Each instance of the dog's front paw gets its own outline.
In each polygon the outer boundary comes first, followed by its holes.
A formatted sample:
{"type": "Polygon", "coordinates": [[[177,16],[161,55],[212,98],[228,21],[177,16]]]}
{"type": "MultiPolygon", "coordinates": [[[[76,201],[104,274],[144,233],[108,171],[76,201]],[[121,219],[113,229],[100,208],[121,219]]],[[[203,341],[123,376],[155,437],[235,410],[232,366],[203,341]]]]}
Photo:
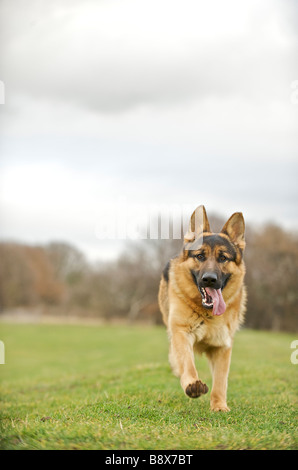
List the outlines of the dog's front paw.
{"type": "Polygon", "coordinates": [[[221,411],[222,412],[229,412],[230,410],[230,409],[227,405],[227,404],[223,402],[223,403],[218,402],[216,403],[211,403],[211,410],[217,412],[221,411]]]}
{"type": "Polygon", "coordinates": [[[205,394],[208,392],[208,388],[206,384],[203,383],[199,380],[195,381],[195,382],[188,385],[185,390],[186,395],[187,395],[192,398],[196,398],[202,396],[200,395],[205,394]]]}

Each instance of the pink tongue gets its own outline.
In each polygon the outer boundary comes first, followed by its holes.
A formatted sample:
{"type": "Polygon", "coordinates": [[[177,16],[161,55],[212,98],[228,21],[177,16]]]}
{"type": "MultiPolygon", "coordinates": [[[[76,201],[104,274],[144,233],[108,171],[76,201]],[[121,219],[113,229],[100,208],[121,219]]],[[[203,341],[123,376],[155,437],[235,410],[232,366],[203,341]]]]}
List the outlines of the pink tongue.
{"type": "Polygon", "coordinates": [[[222,295],[221,289],[206,288],[206,290],[209,296],[212,297],[213,305],[213,315],[217,315],[217,316],[221,315],[225,312],[226,306],[223,298],[222,295]]]}

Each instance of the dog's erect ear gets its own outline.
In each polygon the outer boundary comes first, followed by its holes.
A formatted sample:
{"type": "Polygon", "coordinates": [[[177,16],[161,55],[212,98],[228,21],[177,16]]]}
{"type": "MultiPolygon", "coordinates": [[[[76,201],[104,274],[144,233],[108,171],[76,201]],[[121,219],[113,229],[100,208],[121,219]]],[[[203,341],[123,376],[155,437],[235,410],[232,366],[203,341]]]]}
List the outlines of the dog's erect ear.
{"type": "Polygon", "coordinates": [[[244,236],[245,228],[245,224],[244,220],[243,215],[241,212],[237,212],[232,215],[228,220],[222,229],[221,232],[226,234],[227,235],[228,235],[232,242],[237,245],[243,250],[245,247],[245,241],[244,236]]]}
{"type": "Polygon", "coordinates": [[[188,230],[184,236],[185,243],[191,242],[198,238],[203,232],[210,232],[210,227],[206,211],[204,206],[201,205],[196,208],[191,217],[189,225],[188,230]]]}

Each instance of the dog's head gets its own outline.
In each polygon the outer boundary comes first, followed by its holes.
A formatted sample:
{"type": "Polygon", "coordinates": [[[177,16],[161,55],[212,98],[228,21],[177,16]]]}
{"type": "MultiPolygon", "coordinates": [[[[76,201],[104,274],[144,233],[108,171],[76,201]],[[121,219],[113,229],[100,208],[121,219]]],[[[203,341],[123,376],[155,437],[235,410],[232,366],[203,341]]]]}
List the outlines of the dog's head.
{"type": "Polygon", "coordinates": [[[226,308],[225,298],[227,300],[243,279],[244,274],[243,253],[245,246],[244,234],[245,226],[243,215],[239,212],[233,214],[225,224],[220,233],[213,233],[211,231],[205,208],[204,206],[199,206],[192,215],[189,225],[188,231],[185,235],[184,240],[183,255],[185,264],[190,272],[194,283],[195,283],[201,295],[202,306],[206,309],[212,310],[212,315],[219,315],[223,314],[226,308]]]}

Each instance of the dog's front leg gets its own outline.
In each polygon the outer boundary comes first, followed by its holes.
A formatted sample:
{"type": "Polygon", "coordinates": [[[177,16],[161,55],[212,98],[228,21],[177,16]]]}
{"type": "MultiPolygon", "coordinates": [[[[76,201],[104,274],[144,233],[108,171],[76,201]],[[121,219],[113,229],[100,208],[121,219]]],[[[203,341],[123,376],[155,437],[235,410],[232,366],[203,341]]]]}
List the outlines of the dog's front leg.
{"type": "Polygon", "coordinates": [[[213,382],[211,394],[211,399],[210,403],[212,411],[230,411],[227,405],[227,392],[228,378],[231,356],[232,348],[218,347],[220,348],[214,348],[208,351],[207,355],[212,373],[213,378],[213,382]]]}
{"type": "Polygon", "coordinates": [[[187,332],[182,327],[173,326],[170,330],[170,351],[169,358],[173,371],[180,379],[181,386],[186,394],[187,395],[192,398],[196,398],[203,394],[208,393],[208,386],[199,380],[194,361],[194,354],[193,350],[194,338],[192,334],[187,332]]]}

